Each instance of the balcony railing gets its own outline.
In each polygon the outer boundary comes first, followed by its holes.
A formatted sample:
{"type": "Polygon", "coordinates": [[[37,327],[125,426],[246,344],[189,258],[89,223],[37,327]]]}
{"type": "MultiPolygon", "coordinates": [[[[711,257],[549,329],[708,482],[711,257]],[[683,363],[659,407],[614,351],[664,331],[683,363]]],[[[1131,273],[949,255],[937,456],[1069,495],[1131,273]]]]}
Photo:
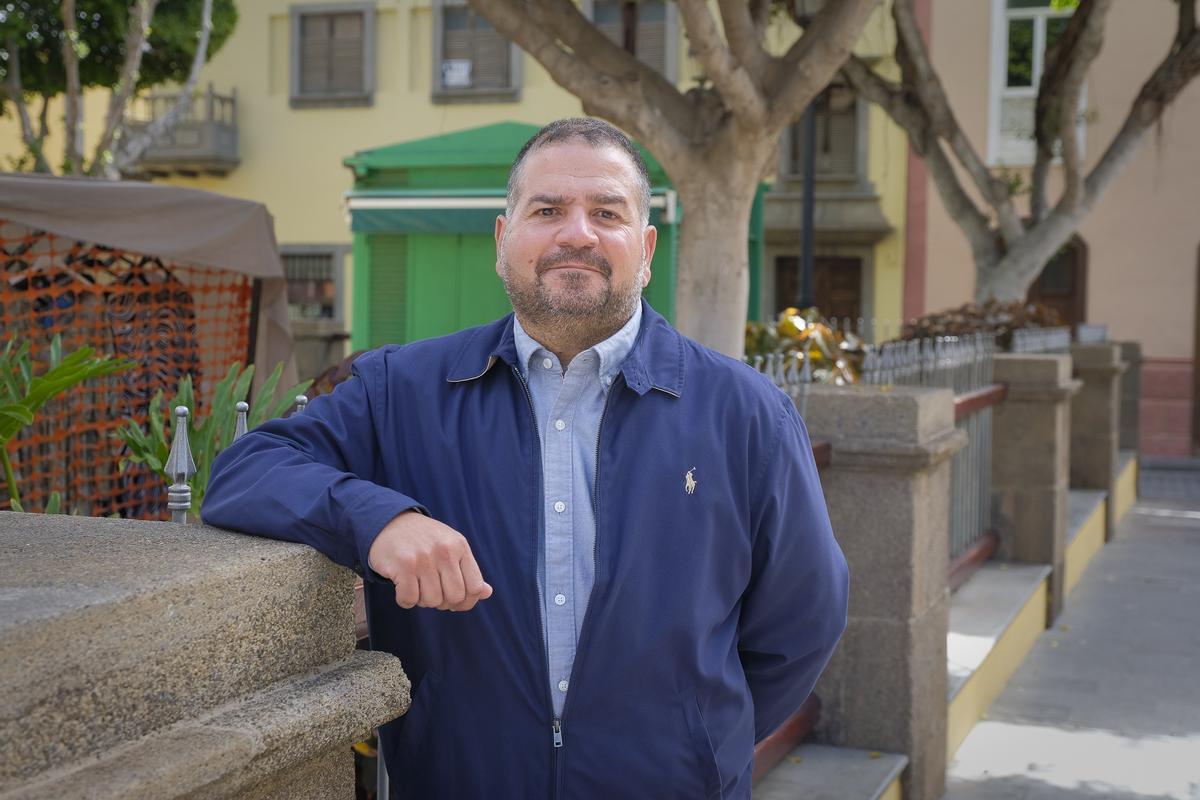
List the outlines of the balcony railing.
{"type": "MultiPolygon", "coordinates": [[[[183,114],[170,131],[147,149],[137,163],[136,172],[147,175],[198,174],[226,175],[239,164],[236,113],[237,99],[235,90],[229,95],[216,94],[211,83],[205,91],[194,93],[183,114]]],[[[166,115],[175,105],[178,95],[173,92],[155,92],[137,99],[133,104],[127,122],[131,135],[139,135],[152,123],[166,115]]]]}

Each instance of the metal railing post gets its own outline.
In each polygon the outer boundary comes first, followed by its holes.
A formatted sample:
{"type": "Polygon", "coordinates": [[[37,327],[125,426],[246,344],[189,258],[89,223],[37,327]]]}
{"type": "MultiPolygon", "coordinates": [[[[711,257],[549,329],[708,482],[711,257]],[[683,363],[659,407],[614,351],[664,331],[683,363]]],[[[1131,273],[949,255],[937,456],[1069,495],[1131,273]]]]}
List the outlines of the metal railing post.
{"type": "Polygon", "coordinates": [[[196,473],[196,466],[191,454],[188,433],[189,409],[183,405],[175,407],[175,429],[166,467],[166,471],[172,482],[168,488],[168,506],[173,522],[186,523],[192,502],[192,494],[189,482],[196,473]]]}

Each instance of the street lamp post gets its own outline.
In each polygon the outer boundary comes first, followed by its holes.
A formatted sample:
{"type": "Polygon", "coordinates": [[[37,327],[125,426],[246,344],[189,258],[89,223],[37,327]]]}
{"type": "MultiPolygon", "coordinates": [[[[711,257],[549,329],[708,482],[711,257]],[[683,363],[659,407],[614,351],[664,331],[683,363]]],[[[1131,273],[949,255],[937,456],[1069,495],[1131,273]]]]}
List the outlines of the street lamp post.
{"type": "MultiPolygon", "coordinates": [[[[803,309],[813,305],[813,249],[815,206],[816,110],[821,92],[806,107],[803,119],[804,142],[803,161],[803,201],[800,233],[801,247],[800,272],[798,286],[797,307],[803,309]]],[[[825,0],[795,0],[794,21],[805,29],[805,35],[814,16],[825,5],[825,0]]]]}

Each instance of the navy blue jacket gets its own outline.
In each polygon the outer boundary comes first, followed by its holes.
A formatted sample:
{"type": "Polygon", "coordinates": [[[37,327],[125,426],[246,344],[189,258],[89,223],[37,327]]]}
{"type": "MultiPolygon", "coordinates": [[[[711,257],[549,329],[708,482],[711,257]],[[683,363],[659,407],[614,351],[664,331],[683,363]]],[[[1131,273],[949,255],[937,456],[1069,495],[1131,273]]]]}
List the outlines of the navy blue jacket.
{"type": "Polygon", "coordinates": [[[398,655],[415,688],[409,713],[384,729],[384,751],[392,782],[403,798],[746,798],[750,793],[754,744],[779,726],[807,698],[846,624],[848,578],[844,558],[832,534],[806,430],[789,399],[755,370],[686,339],[646,305],[642,330],[609,395],[600,430],[595,484],[596,574],[561,720],[561,746],[555,747],[537,578],[542,507],[538,435],[530,402],[518,370],[510,317],[442,338],[380,348],[357,359],[353,377],[290,418],[266,423],[224,451],[215,463],[202,514],[209,524],[308,544],[364,575],[372,647],[398,655]],[[373,538],[396,513],[419,508],[464,534],[494,595],[466,614],[397,607],[392,586],[364,567],[373,538]],[[691,495],[684,490],[689,469],[697,483],[691,495]]]}

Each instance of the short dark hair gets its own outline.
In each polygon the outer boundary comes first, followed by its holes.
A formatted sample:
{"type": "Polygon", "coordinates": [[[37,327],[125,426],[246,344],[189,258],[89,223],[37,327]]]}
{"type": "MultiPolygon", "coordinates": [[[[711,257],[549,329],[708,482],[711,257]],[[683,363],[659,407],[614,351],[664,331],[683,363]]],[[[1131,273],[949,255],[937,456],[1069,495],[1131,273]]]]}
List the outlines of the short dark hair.
{"type": "Polygon", "coordinates": [[[627,155],[634,166],[639,186],[637,201],[645,224],[649,222],[650,184],[648,171],[645,161],[637,148],[625,134],[609,123],[599,119],[588,117],[577,117],[557,120],[544,126],[525,143],[518,153],[511,168],[507,184],[507,212],[511,216],[513,212],[515,196],[519,187],[523,163],[528,155],[534,151],[550,145],[580,139],[597,148],[607,146],[615,147],[627,155]]]}

